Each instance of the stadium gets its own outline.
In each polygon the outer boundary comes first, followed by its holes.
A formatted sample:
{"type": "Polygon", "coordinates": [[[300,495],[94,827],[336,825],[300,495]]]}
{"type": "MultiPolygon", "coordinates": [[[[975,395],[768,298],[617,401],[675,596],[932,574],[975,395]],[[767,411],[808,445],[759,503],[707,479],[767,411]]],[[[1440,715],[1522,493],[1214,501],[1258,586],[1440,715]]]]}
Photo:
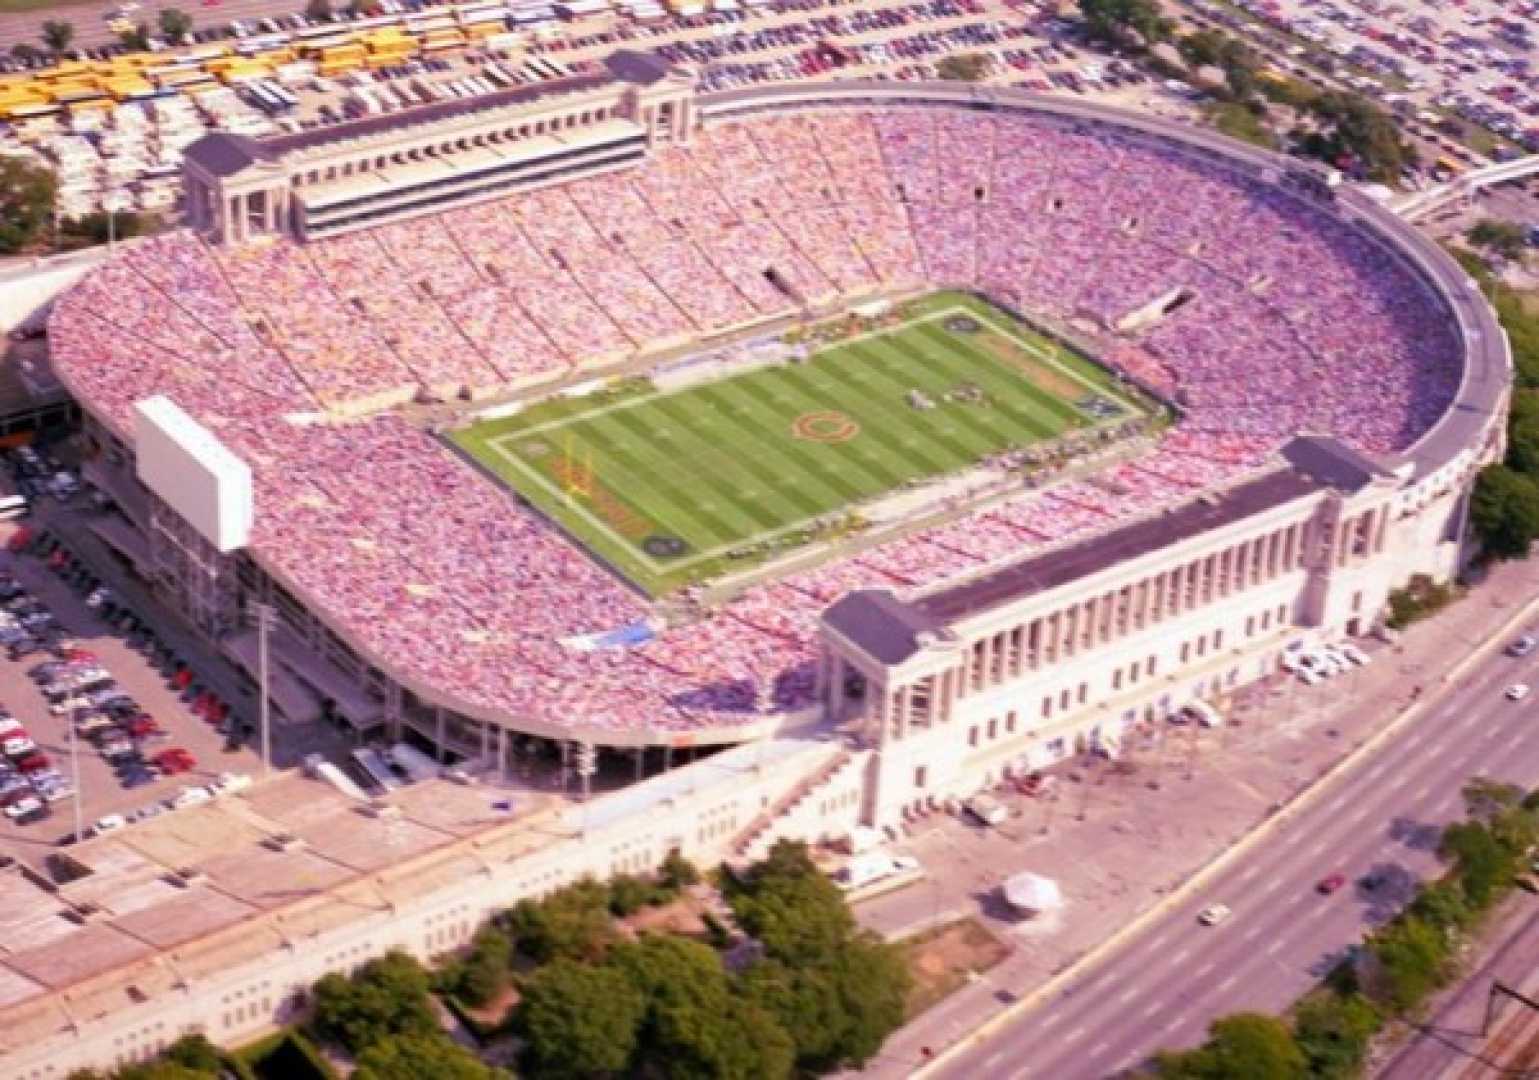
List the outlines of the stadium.
{"type": "Polygon", "coordinates": [[[1467,480],[1500,453],[1510,362],[1493,314],[1453,262],[1391,214],[1297,163],[1149,118],[1023,92],[940,84],[852,83],[695,95],[691,74],[624,52],[598,70],[483,98],[262,141],[215,133],[188,149],[186,231],[130,246],[56,300],[48,325],[54,365],[86,413],[91,478],[121,512],[98,530],[231,657],[252,664],[251,607],[277,608],[275,705],[293,722],[323,713],[461,758],[506,763],[513,740],[538,739],[644,774],[663,754],[835,728],[850,747],[839,773],[860,789],[839,814],[869,826],[1091,744],[1111,748],[1123,727],[1261,678],[1302,641],[1374,631],[1389,592],[1417,573],[1446,579],[1462,562],[1467,480]],[[153,396],[170,398],[194,442],[224,454],[202,509],[135,456],[153,396]]]}

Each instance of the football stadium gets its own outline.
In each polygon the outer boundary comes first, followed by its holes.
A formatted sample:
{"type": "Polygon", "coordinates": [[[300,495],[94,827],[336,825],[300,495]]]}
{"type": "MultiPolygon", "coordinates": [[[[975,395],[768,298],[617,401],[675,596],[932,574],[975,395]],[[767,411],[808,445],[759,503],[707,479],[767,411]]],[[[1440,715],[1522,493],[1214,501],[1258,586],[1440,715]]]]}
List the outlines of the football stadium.
{"type": "Polygon", "coordinates": [[[163,942],[143,931],[159,893],[105,888],[152,856],[119,840],[74,855],[105,907],[119,894],[143,898],[113,973],[78,973],[10,994],[5,1051],[12,1076],[108,1058],[193,1024],[230,1041],[262,1030],[289,994],[321,973],[395,946],[428,955],[463,943],[486,912],[583,875],[654,867],[671,849],[701,861],[751,858],[779,837],[830,838],[893,827],[941,802],[1092,749],[1198,701],[1220,712],[1237,689],[1277,671],[1291,649],[1379,632],[1389,594],[1416,574],[1446,581],[1466,559],[1466,504],[1472,474],[1501,454],[1511,364],[1503,334],[1478,290],[1436,245],[1331,175],[1205,132],[1066,98],[953,83],[851,82],[697,94],[693,74],[627,51],[599,68],[508,91],[261,140],[225,132],[187,150],[187,229],[125,246],[55,299],[47,327],[53,365],[79,404],[92,454],[86,478],[113,503],[94,528],[160,595],[236,664],[253,667],[253,608],[276,611],[271,698],[282,723],[340,722],[494,775],[534,743],[611,791],[535,828],[483,823],[450,826],[452,797],[418,799],[405,818],[338,808],[326,821],[359,840],[323,867],[318,784],[262,801],[263,814],[307,815],[279,836],[256,837],[248,820],[203,865],[185,835],[165,839],[181,910],[201,922],[163,942]],[[89,1014],[64,983],[94,980],[89,1014]]]}

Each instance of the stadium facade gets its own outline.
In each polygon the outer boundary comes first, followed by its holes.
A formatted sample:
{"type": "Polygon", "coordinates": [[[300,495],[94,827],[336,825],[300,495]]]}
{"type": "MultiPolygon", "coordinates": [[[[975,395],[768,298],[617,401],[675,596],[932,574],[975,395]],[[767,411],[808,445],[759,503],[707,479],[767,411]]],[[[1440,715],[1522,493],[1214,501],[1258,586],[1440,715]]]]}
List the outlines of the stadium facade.
{"type": "MultiPolygon", "coordinates": [[[[1418,574],[1447,580],[1465,559],[1467,490],[1478,467],[1500,456],[1511,365],[1505,339],[1480,294],[1444,253],[1384,210],[1296,164],[1198,131],[1076,101],[952,84],[859,83],[793,86],[694,97],[687,76],[627,53],[601,72],[513,97],[263,144],[216,134],[188,149],[188,217],[203,241],[180,249],[178,274],[200,259],[239,272],[220,250],[278,250],[604,175],[640,175],[719,130],[806,117],[935,115],[1006,127],[1018,121],[1213,168],[1329,230],[1398,288],[1383,310],[1412,312],[1436,342],[1423,367],[1440,381],[1434,405],[1371,446],[1354,446],[1350,422],[1259,437],[1195,426],[1235,455],[1189,483],[1163,482],[1145,504],[1126,483],[1080,488],[1050,504],[1077,523],[1059,533],[1019,526],[1020,543],[946,576],[846,574],[822,596],[793,678],[774,670],[742,676],[753,688],[726,709],[698,688],[662,690],[670,722],[654,724],[639,690],[628,711],[597,695],[608,668],[585,667],[588,697],[574,697],[533,629],[517,645],[528,684],[477,691],[490,676],[467,661],[446,681],[407,660],[435,643],[389,642],[363,596],[324,587],[284,555],[340,494],[325,487],[285,500],[282,438],[256,429],[286,425],[296,441],[352,430],[360,395],[312,391],[302,415],[267,385],[276,406],[252,423],[229,402],[181,403],[256,473],[251,548],[223,552],[205,525],[174,509],[179,495],[142,484],[127,416],[138,391],[82,339],[68,294],[54,309],[55,365],[80,402],[99,452],[87,473],[122,511],[101,533],[238,664],[255,659],[246,613],[259,601],[280,610],[278,706],[294,722],[325,713],[505,768],[516,736],[635,754],[639,775],[648,749],[743,744],[608,797],[528,852],[487,859],[464,843],[431,857],[463,859],[464,874],[434,871],[431,884],[295,940],[274,911],[258,919],[280,945],[199,966],[194,942],[149,959],[169,985],[145,995],[120,973],[110,1005],[82,1017],[62,985],[37,1000],[12,994],[8,1076],[41,1077],[145,1052],[194,1027],[229,1042],[263,1029],[309,978],[396,945],[425,956],[461,943],[487,911],[582,875],[645,868],[675,849],[700,860],[755,856],[777,836],[835,837],[859,825],[893,827],[914,811],[1095,746],[1114,752],[1127,728],[1198,700],[1218,701],[1274,671],[1288,648],[1370,632],[1382,624],[1388,593],[1418,574]],[[221,1011],[212,1001],[260,1003],[221,1011]]],[[[875,279],[898,295],[941,285],[998,293],[993,281],[957,279],[927,247],[927,267],[901,280],[875,279]]],[[[813,297],[792,272],[759,274],[799,318],[839,310],[839,295],[813,297]]],[[[643,668],[615,667],[617,685],[689,675],[673,642],[691,641],[686,623],[643,668]]],[[[452,585],[436,579],[400,589],[393,616],[404,629],[452,585]]],[[[1132,365],[1123,373],[1171,402],[1178,422],[1214,409],[1132,365]]],[[[958,201],[986,205],[1016,161],[1002,153],[958,201]]],[[[1282,284],[1258,274],[1232,277],[1241,303],[1277,293],[1282,284]]],[[[395,538],[338,538],[350,557],[379,558],[395,538]]],[[[916,193],[897,184],[897,217],[923,232],[916,193]]],[[[932,554],[961,548],[982,518],[928,542],[932,554]]],[[[285,330],[249,316],[251,341],[277,349],[285,330]]],[[[1180,194],[1150,189],[1136,232],[1180,194]]],[[[494,632],[476,628],[455,645],[498,647],[494,632]]],[[[726,633],[707,613],[693,629],[708,644],[726,633]]],[[[878,245],[850,231],[868,266],[879,266],[878,245]]],[[[124,280],[175,277],[153,264],[139,264],[124,280]]],[[[1144,297],[1161,318],[1190,298],[1144,297]]],[[[187,301],[199,324],[216,325],[213,303],[187,301]]],[[[182,377],[143,351],[133,354],[161,378],[182,377]]],[[[1195,242],[1179,254],[1191,263],[1214,254],[1195,242]]],[[[755,179],[721,172],[717,191],[755,179]]],[[[1028,294],[1001,299],[1034,317],[1028,294]]],[[[430,562],[425,552],[400,563],[413,574],[430,562]]],[[[649,355],[633,332],[632,365],[649,355]]],[[[482,503],[500,497],[475,476],[482,503]]],[[[1303,316],[1277,324],[1307,334],[1303,316]]]]}

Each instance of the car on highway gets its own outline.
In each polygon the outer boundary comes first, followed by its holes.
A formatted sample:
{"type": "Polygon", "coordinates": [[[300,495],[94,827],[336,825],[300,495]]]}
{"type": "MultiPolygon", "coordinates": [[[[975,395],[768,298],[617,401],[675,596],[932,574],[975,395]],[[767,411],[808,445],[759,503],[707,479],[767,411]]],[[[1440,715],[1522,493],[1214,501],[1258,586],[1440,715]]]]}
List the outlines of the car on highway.
{"type": "Polygon", "coordinates": [[[1528,685],[1523,683],[1516,683],[1507,687],[1505,691],[1505,697],[1509,700],[1516,702],[1522,701],[1530,694],[1530,689],[1528,685]]]}
{"type": "Polygon", "coordinates": [[[1198,921],[1202,924],[1209,927],[1216,926],[1224,922],[1233,914],[1228,906],[1221,903],[1215,903],[1204,908],[1198,915],[1198,921]]]}
{"type": "Polygon", "coordinates": [[[1525,634],[1511,643],[1506,649],[1507,655],[1517,658],[1525,657],[1534,652],[1535,648],[1539,646],[1539,640],[1532,635],[1525,634]]]}
{"type": "Polygon", "coordinates": [[[1340,872],[1334,872],[1321,879],[1317,884],[1316,889],[1321,895],[1329,895],[1340,889],[1347,882],[1344,874],[1340,872]]]}

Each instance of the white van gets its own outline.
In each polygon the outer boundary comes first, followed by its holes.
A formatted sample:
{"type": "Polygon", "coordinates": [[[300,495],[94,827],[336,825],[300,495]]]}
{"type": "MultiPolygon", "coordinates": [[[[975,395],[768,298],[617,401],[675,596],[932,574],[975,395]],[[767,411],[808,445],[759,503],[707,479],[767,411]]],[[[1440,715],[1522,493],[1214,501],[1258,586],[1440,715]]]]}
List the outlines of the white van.
{"type": "Polygon", "coordinates": [[[10,521],[26,516],[30,510],[28,502],[23,496],[17,495],[0,496],[0,521],[10,521]]]}

